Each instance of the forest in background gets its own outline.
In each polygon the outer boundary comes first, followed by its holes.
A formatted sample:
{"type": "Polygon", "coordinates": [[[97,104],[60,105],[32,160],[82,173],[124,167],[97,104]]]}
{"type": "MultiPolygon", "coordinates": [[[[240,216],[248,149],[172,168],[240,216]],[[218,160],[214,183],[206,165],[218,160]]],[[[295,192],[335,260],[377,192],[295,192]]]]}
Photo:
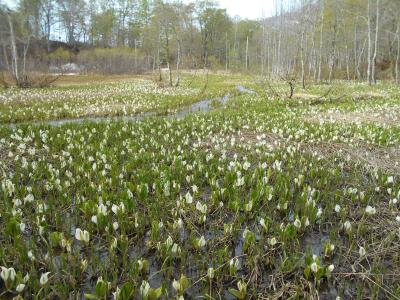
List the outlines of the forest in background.
{"type": "Polygon", "coordinates": [[[33,72],[54,72],[64,65],[73,63],[79,66],[81,72],[108,74],[143,73],[148,71],[160,72],[166,68],[169,72],[168,81],[170,85],[179,82],[179,69],[207,69],[255,73],[274,79],[293,78],[304,84],[308,81],[320,82],[338,79],[363,80],[373,84],[379,79],[390,79],[399,83],[400,37],[400,1],[384,0],[275,0],[274,15],[256,20],[233,18],[214,1],[196,1],[189,3],[180,1],[144,0],[20,0],[15,7],[9,8],[4,2],[0,7],[0,69],[10,73],[17,82],[21,81],[33,72]]]}

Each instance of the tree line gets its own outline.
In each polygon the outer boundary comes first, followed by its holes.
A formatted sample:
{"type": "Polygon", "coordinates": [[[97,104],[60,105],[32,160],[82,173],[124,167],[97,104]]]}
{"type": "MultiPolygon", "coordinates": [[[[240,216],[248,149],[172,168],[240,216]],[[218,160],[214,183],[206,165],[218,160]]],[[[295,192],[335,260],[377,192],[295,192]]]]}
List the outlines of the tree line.
{"type": "Polygon", "coordinates": [[[151,70],[162,75],[161,69],[168,69],[168,81],[170,85],[179,83],[179,74],[181,69],[211,69],[253,72],[271,78],[296,78],[305,86],[307,81],[331,81],[335,79],[360,80],[373,84],[379,79],[391,79],[399,83],[400,43],[400,1],[386,0],[274,0],[274,15],[254,20],[228,16],[226,9],[220,8],[217,2],[206,0],[192,2],[153,0],[21,0],[12,9],[3,3],[0,7],[0,68],[21,74],[32,70],[36,71],[71,62],[84,66],[87,72],[114,73],[137,73],[151,70]]]}

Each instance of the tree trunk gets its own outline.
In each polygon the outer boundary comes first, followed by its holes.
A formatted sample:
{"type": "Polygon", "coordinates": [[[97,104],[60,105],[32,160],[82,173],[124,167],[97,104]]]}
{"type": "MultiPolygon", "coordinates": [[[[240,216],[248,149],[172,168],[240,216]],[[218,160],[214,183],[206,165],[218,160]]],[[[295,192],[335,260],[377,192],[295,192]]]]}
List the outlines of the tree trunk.
{"type": "Polygon", "coordinates": [[[166,49],[165,47],[166,52],[166,56],[167,64],[169,75],[169,86],[173,87],[173,79],[171,66],[170,57],[169,39],[168,29],[165,29],[166,49]]]}
{"type": "Polygon", "coordinates": [[[283,67],[283,64],[281,58],[282,57],[281,52],[282,30],[283,32],[283,11],[282,6],[283,8],[283,4],[281,1],[280,14],[280,21],[278,37],[277,48],[277,57],[276,62],[277,66],[276,75],[281,75],[283,67]]]}
{"type": "Polygon", "coordinates": [[[7,51],[5,43],[2,44],[3,49],[3,53],[4,57],[5,66],[7,69],[7,70],[11,71],[10,68],[8,58],[7,51]]]}
{"type": "Polygon", "coordinates": [[[156,60],[156,56],[154,53],[152,61],[152,72],[154,75],[155,71],[155,66],[156,60]]]}
{"type": "Polygon", "coordinates": [[[315,37],[316,27],[316,23],[315,21],[312,32],[311,43],[310,56],[308,66],[309,64],[308,77],[310,78],[315,77],[316,72],[315,55],[316,55],[315,50],[315,37]],[[313,74],[315,75],[312,75],[313,74]]]}
{"type": "Polygon", "coordinates": [[[171,66],[169,60],[167,63],[168,68],[169,80],[169,86],[172,87],[173,85],[172,71],[171,66]]]}
{"type": "Polygon", "coordinates": [[[301,46],[300,44],[301,50],[301,76],[302,88],[305,89],[305,71],[304,54],[304,37],[305,33],[303,29],[301,35],[301,46]]]}
{"type": "Polygon", "coordinates": [[[246,46],[245,62],[245,70],[248,71],[249,59],[249,53],[248,55],[249,47],[249,38],[247,35],[246,46]]]}
{"type": "Polygon", "coordinates": [[[358,26],[357,22],[358,18],[356,18],[356,20],[354,28],[354,61],[355,75],[355,79],[360,80],[361,78],[360,66],[358,58],[358,26]]]}
{"type": "Polygon", "coordinates": [[[158,63],[159,79],[159,80],[161,83],[163,79],[162,74],[161,65],[160,48],[161,37],[159,33],[158,40],[157,57],[158,63]]]}
{"type": "Polygon", "coordinates": [[[50,48],[50,38],[51,30],[51,26],[50,22],[51,22],[50,12],[49,11],[46,17],[47,22],[46,27],[46,35],[47,49],[49,53],[51,49],[50,48]]]}
{"type": "Polygon", "coordinates": [[[265,49],[266,45],[265,34],[265,22],[263,19],[262,36],[262,41],[261,58],[261,76],[265,75],[264,74],[265,68],[265,49]]]}
{"type": "Polygon", "coordinates": [[[324,20],[324,3],[322,0],[321,17],[321,22],[320,37],[319,54],[318,73],[318,82],[321,82],[322,64],[322,57],[323,39],[324,20]]]}
{"type": "Polygon", "coordinates": [[[30,37],[28,37],[28,40],[26,45],[24,45],[23,60],[23,69],[22,76],[25,77],[26,75],[26,61],[27,53],[29,48],[30,42],[30,37]]]}
{"type": "Polygon", "coordinates": [[[227,74],[228,70],[228,35],[226,31],[225,40],[225,61],[226,59],[225,64],[225,71],[227,74]]]}
{"type": "Polygon", "coordinates": [[[367,80],[369,85],[372,85],[372,33],[371,14],[371,0],[368,0],[368,20],[367,18],[368,26],[368,63],[367,76],[367,80]]]}
{"type": "Polygon", "coordinates": [[[18,68],[18,56],[14,31],[12,20],[9,12],[7,15],[8,19],[10,34],[11,46],[12,52],[11,50],[12,56],[12,72],[13,76],[17,83],[17,85],[20,81],[19,73],[18,68]]]}
{"type": "Polygon", "coordinates": [[[376,26],[375,35],[374,48],[374,52],[372,62],[372,80],[375,85],[377,80],[376,77],[376,64],[377,56],[378,42],[379,32],[380,12],[380,0],[377,0],[376,5],[376,26]]]}
{"type": "Polygon", "coordinates": [[[399,84],[400,84],[399,71],[400,53],[400,21],[397,25],[397,47],[396,62],[395,71],[396,79],[396,83],[399,84]]]}
{"type": "Polygon", "coordinates": [[[347,45],[347,40],[346,43],[346,67],[347,79],[348,81],[352,80],[350,78],[350,52],[347,45]]]}
{"type": "Polygon", "coordinates": [[[334,70],[336,62],[337,56],[337,52],[338,52],[336,48],[337,40],[336,42],[337,36],[337,28],[338,26],[336,16],[335,18],[335,22],[333,27],[334,33],[333,31],[332,49],[332,54],[330,60],[329,78],[329,82],[332,82],[334,75],[334,70]]]}
{"type": "Polygon", "coordinates": [[[175,86],[178,87],[180,84],[180,65],[182,53],[181,46],[181,42],[178,38],[178,49],[177,62],[176,66],[177,64],[177,78],[175,86]]]}
{"type": "Polygon", "coordinates": [[[138,67],[137,52],[137,41],[135,37],[134,42],[134,57],[135,57],[134,61],[135,67],[135,71],[138,72],[138,67]]]}
{"type": "Polygon", "coordinates": [[[361,76],[360,67],[364,53],[366,45],[367,40],[365,38],[363,45],[359,54],[357,58],[357,64],[356,68],[360,73],[359,72],[360,77],[359,77],[361,80],[361,76]]]}

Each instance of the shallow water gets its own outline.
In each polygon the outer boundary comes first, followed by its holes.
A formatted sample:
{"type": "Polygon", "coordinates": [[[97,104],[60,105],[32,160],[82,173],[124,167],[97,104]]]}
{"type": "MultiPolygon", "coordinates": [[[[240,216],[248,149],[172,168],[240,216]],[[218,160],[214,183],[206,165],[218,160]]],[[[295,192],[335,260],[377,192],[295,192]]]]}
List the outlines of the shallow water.
{"type": "MultiPolygon", "coordinates": [[[[154,112],[148,112],[140,114],[129,116],[101,117],[86,117],[69,119],[49,120],[51,121],[36,122],[16,123],[8,124],[9,127],[15,128],[17,125],[28,124],[39,126],[40,125],[48,125],[56,127],[68,124],[88,122],[120,121],[141,121],[158,115],[154,112]]],[[[228,94],[222,97],[214,99],[205,99],[183,108],[177,112],[164,116],[168,118],[181,119],[189,115],[200,112],[206,113],[216,109],[220,107],[224,107],[231,97],[232,95],[228,94]],[[218,104],[220,105],[213,105],[213,103],[218,104]]],[[[237,85],[237,90],[242,93],[255,94],[255,92],[241,85],[237,85]]]]}
{"type": "Polygon", "coordinates": [[[223,107],[228,102],[230,98],[230,94],[228,94],[220,98],[208,100],[209,99],[200,101],[173,114],[168,116],[170,117],[178,119],[182,119],[188,115],[199,112],[203,112],[205,113],[218,108],[212,105],[213,102],[217,102],[223,107]]]}
{"type": "Polygon", "coordinates": [[[238,85],[237,88],[238,91],[243,93],[252,94],[256,94],[256,92],[245,87],[241,85],[238,85]]]}
{"type": "Polygon", "coordinates": [[[320,256],[324,256],[324,243],[329,240],[329,238],[328,234],[324,233],[320,234],[309,234],[305,236],[304,237],[302,242],[304,249],[308,249],[307,248],[311,250],[313,255],[314,254],[320,256]]]}
{"type": "Polygon", "coordinates": [[[65,125],[63,124],[78,123],[82,123],[86,121],[89,122],[94,122],[115,121],[139,121],[144,120],[151,117],[156,116],[156,114],[152,112],[130,116],[126,116],[104,117],[87,117],[71,119],[65,119],[55,120],[40,122],[35,122],[34,125],[38,125],[42,124],[46,125],[55,126],[55,127],[65,125]]]}

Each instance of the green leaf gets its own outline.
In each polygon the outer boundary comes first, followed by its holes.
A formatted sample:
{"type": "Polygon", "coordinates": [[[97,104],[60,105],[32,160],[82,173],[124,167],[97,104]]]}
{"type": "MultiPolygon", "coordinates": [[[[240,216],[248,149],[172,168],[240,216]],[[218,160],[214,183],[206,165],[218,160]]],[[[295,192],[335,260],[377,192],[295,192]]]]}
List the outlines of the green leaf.
{"type": "Polygon", "coordinates": [[[189,286],[189,282],[186,276],[182,275],[181,274],[180,283],[180,284],[183,290],[186,290],[189,286]]]}
{"type": "Polygon", "coordinates": [[[305,278],[308,280],[310,278],[311,270],[310,266],[307,266],[304,271],[305,278]]]}
{"type": "Polygon", "coordinates": [[[149,292],[149,299],[151,300],[155,300],[161,297],[162,293],[162,288],[160,287],[161,288],[153,289],[149,292]]]}
{"type": "Polygon", "coordinates": [[[123,284],[120,290],[119,299],[122,300],[128,300],[133,298],[134,290],[134,286],[133,284],[128,282],[128,283],[123,284]]]}
{"type": "Polygon", "coordinates": [[[107,292],[107,284],[105,282],[101,281],[99,281],[96,285],[96,295],[101,298],[105,296],[106,296],[107,292]]]}
{"type": "Polygon", "coordinates": [[[297,231],[295,226],[292,224],[288,224],[285,230],[285,235],[287,239],[291,239],[295,237],[296,235],[296,231],[297,231]]]}
{"type": "Polygon", "coordinates": [[[50,240],[51,244],[53,247],[57,247],[58,246],[61,239],[60,233],[56,232],[52,232],[50,235],[50,240]]]}
{"type": "Polygon", "coordinates": [[[239,291],[232,288],[230,288],[228,289],[229,293],[230,293],[234,296],[239,299],[242,299],[242,296],[240,292],[239,291]]]}
{"type": "Polygon", "coordinates": [[[11,219],[10,219],[6,226],[6,233],[10,236],[15,237],[20,234],[20,229],[17,221],[13,218],[11,219]]]}

